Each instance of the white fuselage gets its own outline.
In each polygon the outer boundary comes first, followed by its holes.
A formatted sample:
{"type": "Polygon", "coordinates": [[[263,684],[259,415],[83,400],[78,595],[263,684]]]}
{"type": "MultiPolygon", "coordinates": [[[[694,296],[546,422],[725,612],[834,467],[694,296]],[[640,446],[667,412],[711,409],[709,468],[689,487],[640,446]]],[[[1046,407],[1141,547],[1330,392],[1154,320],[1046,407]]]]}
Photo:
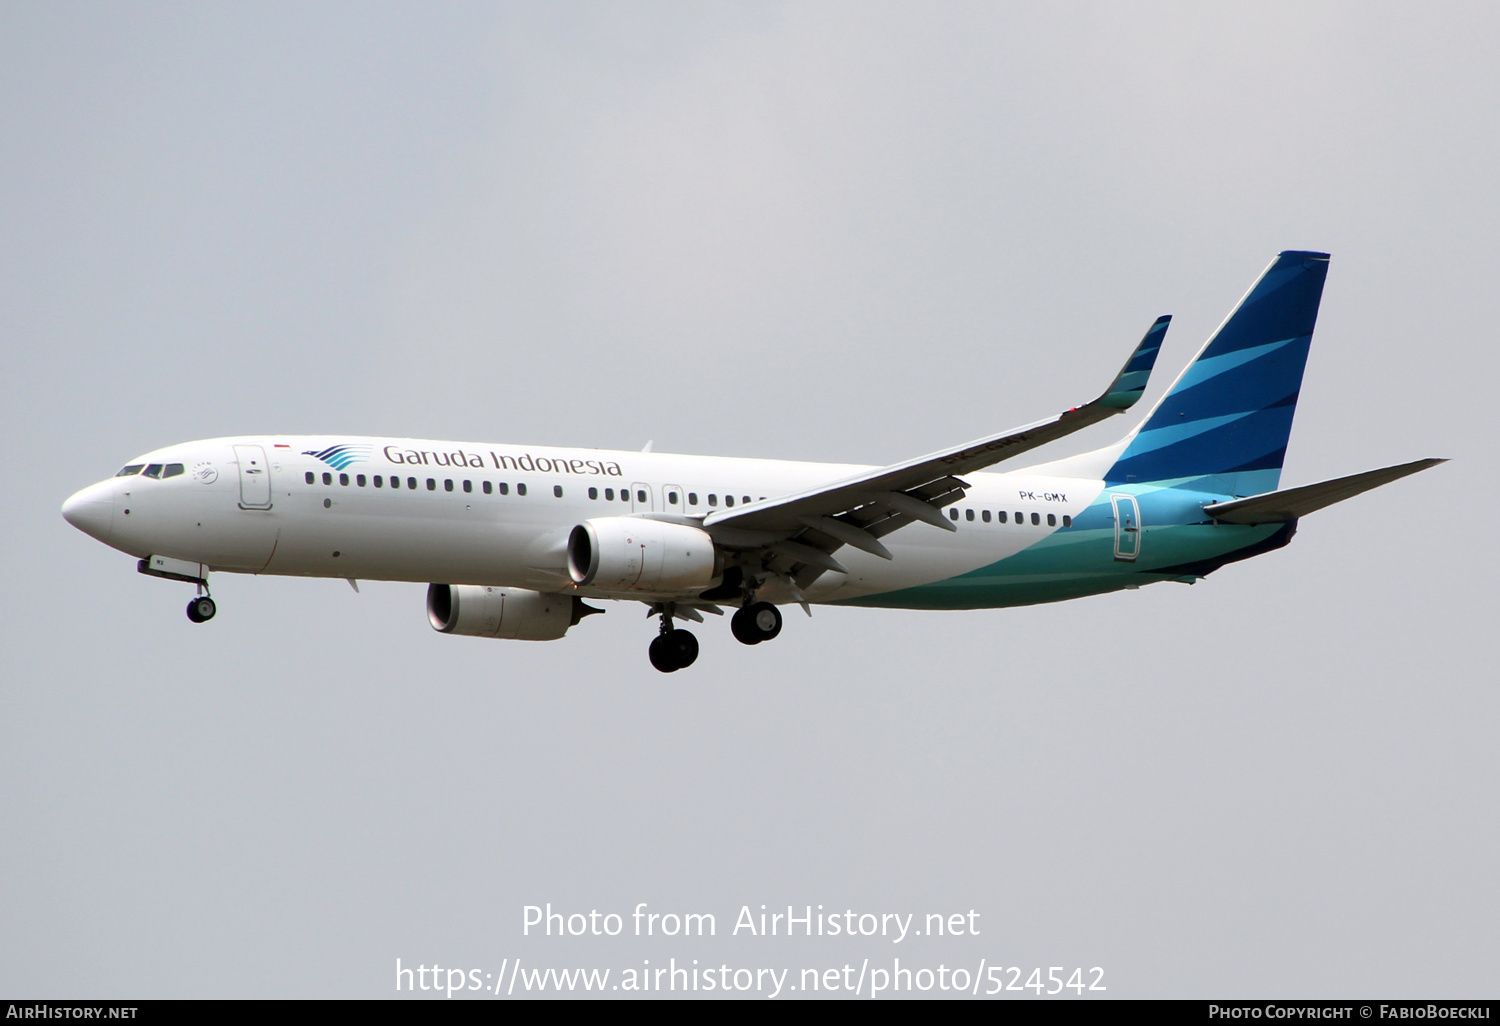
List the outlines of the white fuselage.
{"type": "MultiPolygon", "coordinates": [[[[189,442],[160,449],[132,460],[131,465],[183,468],[169,477],[137,473],[108,479],[81,491],[65,507],[70,520],[103,542],[138,557],[163,556],[227,572],[520,587],[603,598],[645,598],[572,585],[562,553],[572,527],[590,518],[637,515],[690,518],[823,485],[868,469],[851,465],[402,439],[257,436],[189,442]]],[[[958,516],[955,533],[916,523],[885,538],[895,558],[888,561],[846,546],[838,553],[849,574],[825,573],[806,591],[808,601],[836,601],[914,587],[973,571],[1032,546],[1090,505],[1103,483],[1020,473],[966,475],[967,495],[947,512],[958,516]]]]}

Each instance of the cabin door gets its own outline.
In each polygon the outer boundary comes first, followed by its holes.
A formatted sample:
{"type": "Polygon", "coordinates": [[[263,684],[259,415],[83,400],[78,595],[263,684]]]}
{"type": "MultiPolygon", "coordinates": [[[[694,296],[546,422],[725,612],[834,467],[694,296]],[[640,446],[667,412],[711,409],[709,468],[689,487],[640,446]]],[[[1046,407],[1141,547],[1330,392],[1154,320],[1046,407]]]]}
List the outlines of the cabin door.
{"type": "Polygon", "coordinates": [[[265,510],[272,507],[271,485],[269,467],[263,447],[256,445],[234,445],[234,451],[238,465],[240,486],[240,507],[244,509],[265,510]]]}
{"type": "Polygon", "coordinates": [[[1111,494],[1111,501],[1114,509],[1115,531],[1114,557],[1117,561],[1134,562],[1139,556],[1141,540],[1141,528],[1138,504],[1135,496],[1126,494],[1111,494]]]}

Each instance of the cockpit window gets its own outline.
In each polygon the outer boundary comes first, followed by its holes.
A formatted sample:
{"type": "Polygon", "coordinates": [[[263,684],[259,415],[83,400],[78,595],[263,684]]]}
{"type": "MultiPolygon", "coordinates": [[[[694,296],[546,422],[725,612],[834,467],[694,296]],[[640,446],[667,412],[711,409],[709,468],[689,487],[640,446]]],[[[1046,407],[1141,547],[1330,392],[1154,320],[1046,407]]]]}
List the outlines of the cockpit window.
{"type": "Polygon", "coordinates": [[[166,465],[162,474],[162,479],[178,476],[184,473],[184,465],[180,463],[174,463],[166,465]]]}
{"type": "Polygon", "coordinates": [[[140,473],[145,466],[142,464],[132,464],[122,468],[115,476],[118,477],[132,476],[140,473]]]}
{"type": "Polygon", "coordinates": [[[149,464],[143,472],[144,476],[151,478],[160,478],[164,466],[160,464],[149,464]]]}

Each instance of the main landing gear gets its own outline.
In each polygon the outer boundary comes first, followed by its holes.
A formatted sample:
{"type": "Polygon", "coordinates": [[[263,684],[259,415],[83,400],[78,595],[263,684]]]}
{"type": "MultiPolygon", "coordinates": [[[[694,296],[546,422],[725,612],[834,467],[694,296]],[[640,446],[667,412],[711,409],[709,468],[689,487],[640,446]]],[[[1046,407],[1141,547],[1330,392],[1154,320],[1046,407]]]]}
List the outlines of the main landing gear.
{"type": "MultiPolygon", "coordinates": [[[[649,646],[650,662],[658,670],[667,674],[691,666],[699,654],[699,642],[690,631],[672,626],[678,617],[676,605],[671,602],[653,603],[650,615],[660,617],[659,633],[649,646]]],[[[736,639],[748,646],[777,638],[783,625],[782,615],[774,604],[755,600],[753,590],[746,589],[741,608],[731,616],[731,630],[736,639]]],[[[701,622],[702,618],[694,606],[688,605],[683,617],[701,622]]],[[[715,613],[719,611],[716,606],[699,606],[715,613]]]]}
{"type": "Polygon", "coordinates": [[[731,630],[735,638],[745,645],[753,645],[774,639],[779,634],[782,627],[782,617],[778,609],[769,602],[758,601],[745,605],[731,616],[731,630]]]}
{"type": "Polygon", "coordinates": [[[674,611],[671,604],[663,604],[655,609],[661,620],[659,635],[649,645],[649,657],[653,666],[661,672],[668,673],[691,666],[699,654],[699,644],[695,635],[687,630],[673,627],[674,611]]]}
{"type": "Polygon", "coordinates": [[[669,673],[690,666],[697,658],[699,651],[699,644],[694,634],[684,629],[669,629],[652,641],[649,647],[649,655],[652,665],[660,671],[669,673]]]}

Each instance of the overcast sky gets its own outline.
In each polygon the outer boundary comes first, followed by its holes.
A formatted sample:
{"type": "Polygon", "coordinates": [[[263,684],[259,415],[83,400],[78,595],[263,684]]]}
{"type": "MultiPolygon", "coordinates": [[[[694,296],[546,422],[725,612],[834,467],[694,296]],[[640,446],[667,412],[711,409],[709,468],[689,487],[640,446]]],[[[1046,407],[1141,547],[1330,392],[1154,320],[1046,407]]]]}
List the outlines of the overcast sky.
{"type": "MultiPolygon", "coordinates": [[[[1110,997],[1480,996],[1500,986],[1493,549],[1484,516],[1496,506],[1495,327],[1500,13],[1476,4],[695,4],[7,4],[0,8],[0,403],[10,552],[0,583],[0,993],[12,996],[387,996],[396,961],[497,972],[502,961],[622,969],[671,960],[793,970],[846,965],[1103,967],[1110,997]],[[190,588],[149,578],[60,519],[61,501],[142,451],[182,440],[252,432],[379,434],[884,464],[1054,413],[1094,396],[1157,314],[1174,313],[1150,403],[1279,249],[1334,254],[1282,483],[1289,486],[1433,455],[1454,462],[1305,518],[1291,547],[1223,570],[1191,588],[1170,584],[1053,606],[955,613],[794,608],[777,642],[745,649],[714,621],[695,667],[666,678],[646,663],[652,624],[626,603],[544,645],[439,636],[426,625],[420,585],[219,577],[217,619],[195,627],[181,613],[190,588]],[[741,905],[883,913],[980,912],[978,938],[760,939],[728,935],[741,905]],[[522,937],[522,906],[549,902],[561,910],[714,912],[714,939],[522,937]]],[[[1044,459],[1108,442],[1124,429],[1115,421],[1045,451],[1044,459]]]]}

